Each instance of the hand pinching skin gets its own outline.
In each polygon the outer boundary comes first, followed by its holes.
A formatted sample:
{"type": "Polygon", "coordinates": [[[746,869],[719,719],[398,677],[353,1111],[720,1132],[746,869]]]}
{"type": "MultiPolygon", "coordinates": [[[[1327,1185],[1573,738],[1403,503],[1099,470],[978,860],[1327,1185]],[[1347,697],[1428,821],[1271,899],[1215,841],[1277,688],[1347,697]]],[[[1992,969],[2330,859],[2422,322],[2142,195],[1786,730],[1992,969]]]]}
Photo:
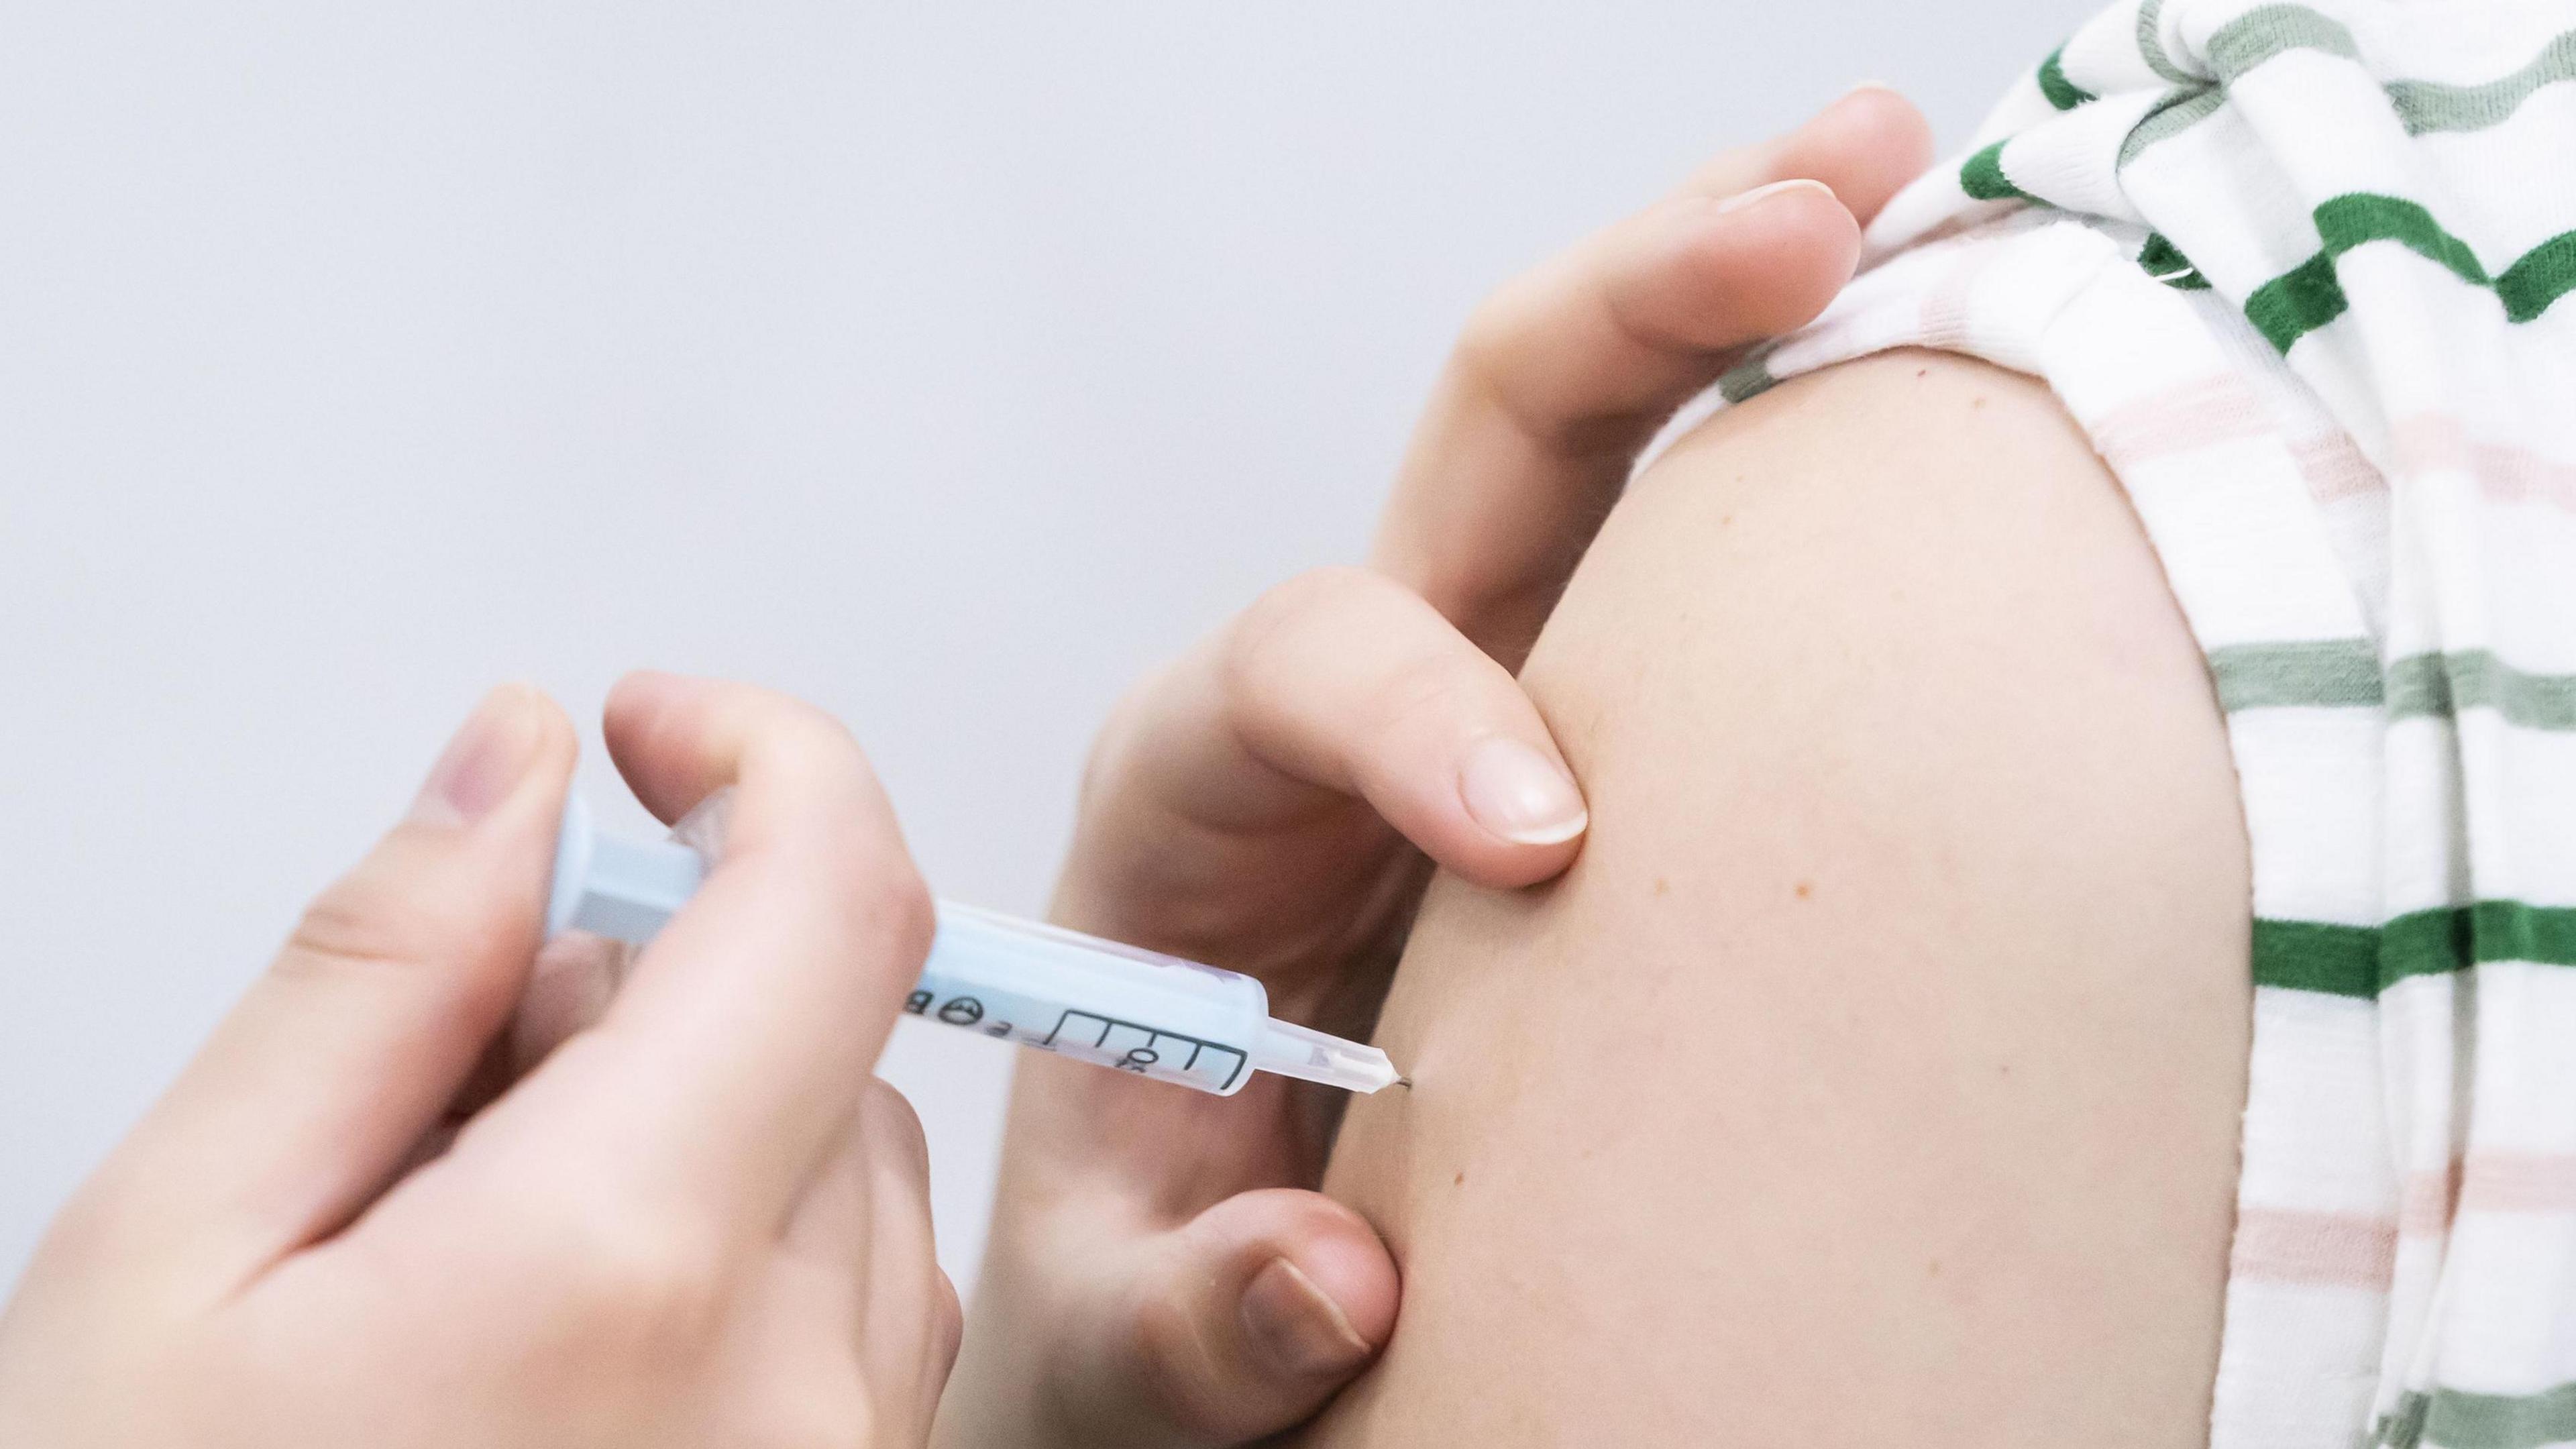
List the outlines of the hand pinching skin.
{"type": "MultiPolygon", "coordinates": [[[[1261,976],[1277,1013],[1344,1036],[1367,1031],[1431,867],[1500,889],[1547,881],[1575,860],[1588,819],[1580,791],[1514,673],[1640,451],[1669,416],[1755,341],[1808,322],[1846,282],[1859,256],[1859,227],[1931,158],[1923,119],[1893,92],[1866,86],[1783,138],[1718,157],[1672,196],[1501,289],[1471,318],[1412,442],[1368,567],[1319,571],[1285,584],[1123,701],[1096,744],[1053,916],[1068,926],[1261,976]]],[[[939,1425],[944,1446],[1239,1444],[1300,1423],[1367,1364],[1393,1331],[1398,1268],[1366,1220],[1316,1191],[1339,1107],[1329,1095],[1265,1080],[1222,1102],[1039,1059],[1021,1064],[996,1216],[967,1351],[939,1425]]]]}

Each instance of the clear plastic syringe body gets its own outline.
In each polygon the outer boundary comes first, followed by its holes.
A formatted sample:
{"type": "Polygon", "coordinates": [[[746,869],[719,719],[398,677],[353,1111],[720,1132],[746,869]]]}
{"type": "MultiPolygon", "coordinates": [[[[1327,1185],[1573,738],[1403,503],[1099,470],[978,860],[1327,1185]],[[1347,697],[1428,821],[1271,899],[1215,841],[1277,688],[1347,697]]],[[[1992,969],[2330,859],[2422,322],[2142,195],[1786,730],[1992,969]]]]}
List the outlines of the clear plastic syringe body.
{"type": "MultiPolygon", "coordinates": [[[[1224,1096],[1239,1090],[1257,1069],[1370,1093],[1399,1080],[1383,1051],[1269,1018],[1266,991],[1257,978],[943,900],[931,951],[904,1010],[929,1021],[1224,1096]]],[[[704,878],[704,861],[694,849],[675,841],[637,841],[599,835],[577,796],[566,807],[549,900],[548,934],[575,928],[639,945],[651,939],[704,878]]]]}

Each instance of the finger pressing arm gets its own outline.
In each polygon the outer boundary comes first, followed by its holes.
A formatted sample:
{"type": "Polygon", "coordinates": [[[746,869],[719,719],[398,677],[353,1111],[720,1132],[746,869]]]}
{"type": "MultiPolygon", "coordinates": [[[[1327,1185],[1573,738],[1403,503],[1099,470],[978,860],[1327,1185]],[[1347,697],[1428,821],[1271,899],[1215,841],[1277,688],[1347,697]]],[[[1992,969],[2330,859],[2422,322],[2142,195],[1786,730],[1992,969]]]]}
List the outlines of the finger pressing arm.
{"type": "MultiPolygon", "coordinates": [[[[1444,867],[1482,884],[1517,887],[1554,876],[1575,858],[1586,819],[1581,795],[1540,716],[1508,672],[1406,587],[1365,568],[1318,569],[1279,586],[1127,700],[1096,751],[1083,824],[1058,900],[1080,927],[1187,953],[1200,945],[1160,916],[1161,894],[1122,887],[1140,852],[1161,852],[1187,841],[1188,880],[1242,881],[1226,895],[1253,916],[1269,907],[1260,861],[1276,855],[1284,838],[1319,846],[1328,836],[1341,869],[1382,865],[1406,840],[1444,867]]],[[[1248,970],[1261,962],[1209,957],[1248,970]]]]}
{"type": "Polygon", "coordinates": [[[1499,289],[1470,320],[1416,432],[1380,530],[1372,561],[1419,592],[1481,645],[1516,667],[1641,449],[1674,410],[1717,377],[1746,345],[1811,321],[1848,279],[1860,253],[1859,227],[1930,161],[1929,131],[1913,106],[1885,88],[1861,87],[1785,137],[1721,155],[1664,200],[1499,289]]]}

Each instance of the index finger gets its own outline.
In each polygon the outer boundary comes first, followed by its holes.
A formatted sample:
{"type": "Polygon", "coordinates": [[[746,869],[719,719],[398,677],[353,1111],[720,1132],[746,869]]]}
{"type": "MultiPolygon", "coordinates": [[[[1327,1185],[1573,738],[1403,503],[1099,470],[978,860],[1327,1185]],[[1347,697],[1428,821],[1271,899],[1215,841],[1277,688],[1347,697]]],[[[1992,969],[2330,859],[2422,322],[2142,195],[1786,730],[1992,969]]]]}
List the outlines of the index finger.
{"type": "Polygon", "coordinates": [[[1930,138],[1921,116],[1893,91],[1864,86],[1783,138],[1719,156],[1663,202],[1596,235],[1496,292],[1471,319],[1407,453],[1371,562],[1414,588],[1479,645],[1515,668],[1626,478],[1632,460],[1673,412],[1728,367],[1746,345],[1809,322],[1846,282],[1859,256],[1859,226],[1929,162],[1930,138]]]}
{"type": "Polygon", "coordinates": [[[746,686],[643,673],[621,682],[607,706],[606,733],[613,756],[649,809],[673,819],[719,788],[732,788],[722,851],[696,894],[642,953],[602,1020],[567,1043],[500,1109],[545,1132],[562,1159],[658,1200],[691,1199],[737,1219],[775,1226],[846,1124],[931,943],[931,899],[908,858],[889,804],[855,742],[828,716],[783,696],[746,686]]]}

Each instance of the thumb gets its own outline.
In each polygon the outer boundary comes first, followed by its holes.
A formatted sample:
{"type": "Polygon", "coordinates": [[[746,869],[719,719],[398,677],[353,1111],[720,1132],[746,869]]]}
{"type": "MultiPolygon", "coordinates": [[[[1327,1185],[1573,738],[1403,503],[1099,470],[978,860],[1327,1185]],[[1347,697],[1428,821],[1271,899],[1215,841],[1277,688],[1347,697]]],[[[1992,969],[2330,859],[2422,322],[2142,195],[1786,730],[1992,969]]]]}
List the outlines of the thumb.
{"type": "Polygon", "coordinates": [[[387,1183],[456,1093],[517,1002],[539,938],[556,827],[578,745],[564,714],[533,688],[506,685],[485,698],[446,749],[407,816],[354,869],[312,903],[287,944],[165,1096],[77,1198],[66,1219],[108,1220],[115,1259],[177,1267],[191,1288],[227,1293],[283,1256],[345,1226],[387,1183]]]}
{"type": "Polygon", "coordinates": [[[1251,1191],[1220,1201],[1183,1227],[1150,1242],[1144,1268],[1122,1284],[1107,1311],[1109,1331],[1089,1340],[1111,1360],[1073,1378],[1091,1389],[1086,1427],[1118,1436],[1115,1442],[1240,1443],[1302,1423],[1372,1360],[1391,1334],[1399,1295],[1398,1272],[1386,1248],[1357,1212],[1319,1193],[1285,1188],[1251,1191]]]}

